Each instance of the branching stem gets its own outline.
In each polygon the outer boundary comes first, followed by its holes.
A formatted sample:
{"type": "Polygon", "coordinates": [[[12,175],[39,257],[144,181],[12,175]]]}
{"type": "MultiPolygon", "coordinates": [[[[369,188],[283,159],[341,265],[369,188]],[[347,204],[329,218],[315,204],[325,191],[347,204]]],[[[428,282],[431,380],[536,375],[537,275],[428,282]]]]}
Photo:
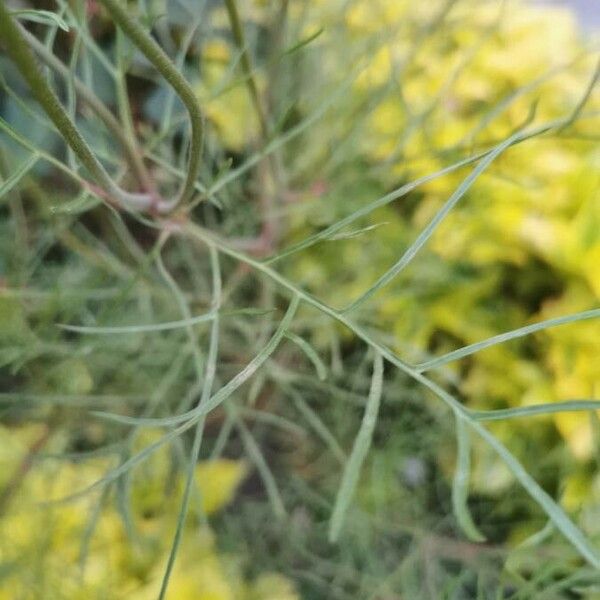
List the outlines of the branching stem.
{"type": "Polygon", "coordinates": [[[51,120],[63,138],[103,191],[123,208],[142,210],[152,209],[155,202],[153,196],[149,194],[133,194],[124,191],[115,183],[90,148],[52,90],[40,71],[34,55],[20,28],[14,20],[6,6],[4,0],[0,0],[0,37],[7,53],[30,88],[33,95],[51,120]]]}
{"type": "Polygon", "coordinates": [[[195,183],[199,173],[203,139],[203,123],[202,114],[195,94],[191,87],[162,49],[140,24],[128,14],[126,7],[117,0],[100,0],[115,22],[174,89],[184,104],[189,113],[191,129],[191,139],[186,177],[178,196],[172,201],[170,209],[190,199],[194,192],[195,183]]]}
{"type": "Polygon", "coordinates": [[[142,152],[137,146],[136,141],[126,136],[121,125],[106,106],[87,85],[77,77],[71,74],[67,66],[46,48],[36,37],[26,30],[21,28],[22,33],[31,48],[44,63],[65,78],[72,77],[76,91],[102,121],[106,127],[115,137],[123,148],[128,163],[138,182],[145,191],[151,191],[153,187],[151,178],[142,160],[142,152]]]}

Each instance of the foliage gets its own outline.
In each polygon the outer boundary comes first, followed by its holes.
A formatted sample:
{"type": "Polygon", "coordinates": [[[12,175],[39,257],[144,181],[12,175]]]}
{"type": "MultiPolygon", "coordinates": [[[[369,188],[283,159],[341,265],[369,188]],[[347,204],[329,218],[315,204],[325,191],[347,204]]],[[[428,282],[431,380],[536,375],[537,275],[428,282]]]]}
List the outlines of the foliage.
{"type": "Polygon", "coordinates": [[[0,58],[2,69],[0,228],[2,283],[0,301],[2,441],[0,594],[7,598],[139,598],[283,600],[298,598],[597,598],[599,555],[598,423],[600,206],[598,52],[592,41],[583,42],[569,13],[514,1],[302,0],[227,2],[57,2],[53,11],[12,10],[1,0],[0,31],[15,42],[0,58]],[[38,70],[28,51],[46,66],[38,70]]]}

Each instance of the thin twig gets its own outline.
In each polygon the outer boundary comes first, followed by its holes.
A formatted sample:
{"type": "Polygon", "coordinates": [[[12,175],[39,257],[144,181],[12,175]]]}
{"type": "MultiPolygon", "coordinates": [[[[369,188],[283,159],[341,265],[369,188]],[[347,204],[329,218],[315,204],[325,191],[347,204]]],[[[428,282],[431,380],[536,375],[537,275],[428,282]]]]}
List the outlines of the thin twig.
{"type": "Polygon", "coordinates": [[[135,194],[124,191],[116,184],[95,155],[63,107],[55,94],[41,73],[32,50],[22,32],[7,8],[4,0],[0,0],[0,36],[7,53],[30,88],[34,97],[51,120],[63,138],[103,191],[121,207],[133,210],[150,210],[157,204],[152,194],[135,194]]]}
{"type": "Polygon", "coordinates": [[[185,180],[177,197],[170,202],[169,209],[174,208],[190,199],[194,192],[196,180],[199,174],[203,140],[203,118],[196,95],[191,87],[162,49],[140,24],[137,20],[131,17],[126,8],[117,0],[100,0],[116,23],[174,89],[186,107],[189,114],[191,129],[191,139],[188,162],[185,180]]]}
{"type": "Polygon", "coordinates": [[[97,115],[122,146],[128,163],[141,187],[146,191],[153,191],[154,187],[151,177],[142,160],[142,152],[137,146],[136,140],[126,136],[121,125],[105,105],[88,86],[75,75],[71,73],[66,65],[46,48],[37,38],[25,29],[21,27],[23,35],[30,46],[41,60],[48,66],[65,78],[71,77],[77,92],[85,102],[97,115]]]}

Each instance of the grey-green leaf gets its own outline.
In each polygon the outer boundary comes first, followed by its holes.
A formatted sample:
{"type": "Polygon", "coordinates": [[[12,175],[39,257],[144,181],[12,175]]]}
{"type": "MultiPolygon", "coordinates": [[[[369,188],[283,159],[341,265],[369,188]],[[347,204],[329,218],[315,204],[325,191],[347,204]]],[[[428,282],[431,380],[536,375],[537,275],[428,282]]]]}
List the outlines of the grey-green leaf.
{"type": "Polygon", "coordinates": [[[383,368],[384,362],[381,353],[376,351],[375,356],[371,386],[361,425],[354,442],[351,454],[343,472],[341,484],[338,491],[330,522],[329,539],[332,543],[337,541],[348,509],[355,491],[361,468],[371,445],[373,432],[376,424],[379,410],[383,384],[383,368]]]}
{"type": "Polygon", "coordinates": [[[468,489],[470,474],[470,461],[471,445],[470,432],[464,418],[456,412],[457,461],[453,480],[452,491],[452,505],[455,516],[459,525],[469,540],[476,542],[482,542],[486,540],[475,524],[469,511],[467,502],[468,498],[468,489]]]}

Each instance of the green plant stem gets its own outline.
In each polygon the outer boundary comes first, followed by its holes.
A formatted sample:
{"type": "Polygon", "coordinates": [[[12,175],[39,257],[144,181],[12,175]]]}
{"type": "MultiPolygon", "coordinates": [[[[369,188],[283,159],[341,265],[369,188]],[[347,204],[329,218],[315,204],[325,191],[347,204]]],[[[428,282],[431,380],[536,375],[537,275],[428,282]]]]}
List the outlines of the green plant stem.
{"type": "Polygon", "coordinates": [[[329,316],[340,324],[345,326],[395,367],[426,388],[446,404],[456,416],[462,417],[467,425],[494,450],[504,462],[522,486],[546,513],[555,525],[587,561],[596,569],[600,569],[600,553],[587,539],[561,508],[531,477],[524,468],[503,444],[480,423],[458,399],[396,355],[394,351],[378,341],[366,330],[354,322],[343,313],[325,304],[265,264],[231,248],[214,234],[189,222],[181,231],[184,235],[200,240],[203,244],[212,243],[221,253],[246,264],[270,279],[289,292],[293,297],[329,316]]]}
{"type": "Polygon", "coordinates": [[[202,114],[196,96],[191,87],[162,49],[135,19],[128,14],[127,9],[117,0],[99,0],[117,24],[130,39],[174,89],[188,110],[191,128],[191,139],[186,177],[178,196],[170,203],[172,208],[190,199],[194,192],[195,183],[199,173],[203,139],[203,129],[202,114]]]}
{"type": "Polygon", "coordinates": [[[41,60],[48,66],[65,78],[72,77],[75,88],[78,94],[99,117],[110,132],[120,143],[124,151],[126,159],[136,179],[144,190],[151,191],[153,187],[152,180],[142,160],[142,152],[137,146],[135,139],[129,138],[125,134],[121,125],[105,105],[83,81],[70,73],[68,67],[45,47],[37,38],[22,27],[21,31],[29,45],[41,60]]]}
{"type": "MultiPolygon", "coordinates": [[[[159,600],[163,600],[166,596],[169,581],[183,534],[183,530],[188,511],[194,481],[195,469],[197,464],[204,431],[205,419],[203,416],[196,425],[186,480],[174,538],[161,585],[159,600]]],[[[201,373],[202,389],[199,405],[206,403],[210,398],[216,374],[218,356],[219,336],[219,320],[216,316],[212,324],[208,354],[206,361],[204,374],[201,373]]],[[[213,293],[212,310],[217,314],[221,304],[222,286],[218,253],[213,247],[209,246],[209,251],[211,260],[213,293]]],[[[183,307],[182,315],[185,319],[189,317],[189,308],[186,303],[183,307]]],[[[194,336],[191,324],[189,330],[189,335],[194,336]]]]}
{"type": "MultiPolygon", "coordinates": [[[[262,232],[258,242],[258,248],[264,247],[268,252],[276,244],[279,237],[280,224],[275,215],[275,197],[281,193],[282,183],[282,175],[280,167],[278,153],[267,157],[267,164],[263,169],[259,169],[259,176],[261,180],[261,210],[263,218],[262,232]]],[[[236,46],[240,52],[240,63],[242,72],[259,124],[262,140],[265,145],[269,143],[270,129],[268,121],[259,92],[250,55],[242,24],[237,7],[237,0],[225,0],[226,7],[231,29],[236,46]]],[[[281,14],[285,17],[285,9],[281,14]]]]}
{"type": "Polygon", "coordinates": [[[596,85],[600,79],[600,57],[599,55],[595,69],[589,82],[582,96],[575,106],[571,115],[565,124],[560,128],[559,132],[562,132],[576,122],[593,92],[596,85]]]}
{"type": "Polygon", "coordinates": [[[131,194],[122,190],[111,178],[92,151],[44,78],[39,69],[33,53],[19,27],[13,19],[5,5],[4,0],[0,0],[0,35],[7,53],[30,88],[34,97],[41,106],[71,149],[106,194],[124,208],[145,210],[151,208],[153,201],[152,197],[147,194],[131,194]]]}
{"type": "Polygon", "coordinates": [[[225,4],[227,11],[234,40],[237,47],[241,53],[240,62],[248,90],[257,115],[262,135],[265,140],[268,138],[268,123],[263,109],[250,58],[248,51],[243,29],[237,8],[236,0],[225,0],[225,4]]]}

